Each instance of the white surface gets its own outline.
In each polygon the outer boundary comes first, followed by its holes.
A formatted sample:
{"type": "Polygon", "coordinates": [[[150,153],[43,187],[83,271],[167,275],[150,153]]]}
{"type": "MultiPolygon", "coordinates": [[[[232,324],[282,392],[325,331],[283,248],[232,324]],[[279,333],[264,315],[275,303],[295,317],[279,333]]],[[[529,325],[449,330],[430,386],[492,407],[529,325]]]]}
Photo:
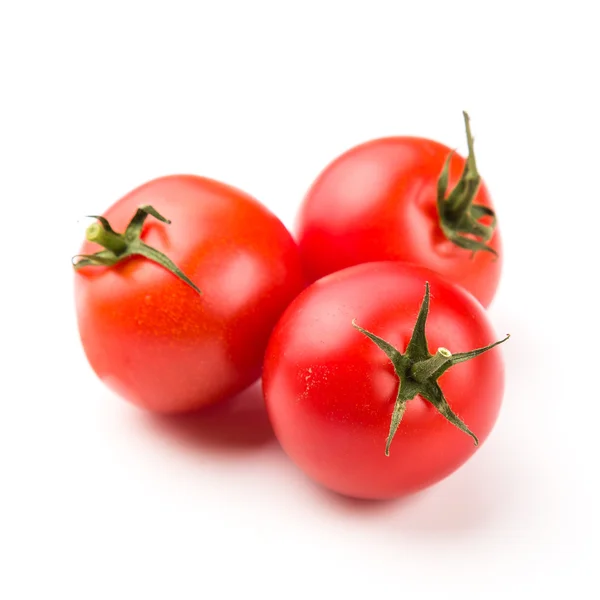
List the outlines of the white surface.
{"type": "Polygon", "coordinates": [[[564,597],[599,598],[593,556],[598,540],[598,385],[597,246],[600,103],[597,81],[600,47],[592,2],[395,2],[101,2],[14,2],[0,4],[0,200],[2,224],[0,454],[0,597],[5,599],[262,598],[392,597],[413,598],[536,598],[552,591],[564,597]],[[283,455],[269,431],[257,393],[234,405],[229,423],[217,415],[176,423],[149,417],[114,397],[97,381],[83,357],[75,328],[70,257],[77,251],[89,214],[97,213],[143,181],[171,172],[193,172],[223,180],[256,195],[291,225],[296,206],[314,177],[332,158],[354,144],[377,136],[402,133],[428,136],[465,150],[461,109],[471,112],[480,168],[494,196],[505,240],[505,275],[491,314],[498,332],[514,334],[504,348],[508,378],[503,410],[495,431],[476,457],[449,479],[419,496],[393,503],[360,503],[333,496],[310,483],[283,455]]]}

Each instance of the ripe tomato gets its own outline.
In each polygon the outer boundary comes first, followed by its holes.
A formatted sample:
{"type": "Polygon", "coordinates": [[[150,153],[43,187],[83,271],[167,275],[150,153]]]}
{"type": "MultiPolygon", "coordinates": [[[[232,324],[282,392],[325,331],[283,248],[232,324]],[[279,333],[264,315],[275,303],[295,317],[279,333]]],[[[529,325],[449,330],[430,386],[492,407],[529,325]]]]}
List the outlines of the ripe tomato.
{"type": "Polygon", "coordinates": [[[297,236],[305,271],[311,281],[346,267],[370,261],[400,260],[428,267],[473,293],[487,307],[496,292],[501,272],[500,237],[495,227],[495,216],[489,193],[477,171],[468,119],[465,113],[470,158],[465,159],[438,142],[416,137],[391,137],[368,142],[351,149],[331,163],[319,176],[304,199],[297,219],[297,236]]]}
{"type": "MultiPolygon", "coordinates": [[[[76,262],[75,294],[79,331],[88,360],[99,377],[121,396],[145,409],[167,413],[190,411],[215,402],[245,388],[259,377],[267,340],[282,311],[304,286],[297,246],[283,224],[253,197],[222,183],[197,176],[168,176],[146,183],[121,199],[88,229],[88,237],[113,250],[105,250],[76,262]],[[136,213],[126,236],[113,233],[123,231],[136,213]],[[159,221],[163,214],[173,221],[169,226],[159,221]],[[141,205],[152,205],[136,212],[141,205]]],[[[87,240],[83,245],[82,255],[89,255],[99,248],[87,240]]]]}
{"type": "Polygon", "coordinates": [[[496,421],[503,392],[503,366],[498,349],[486,352],[498,343],[482,307],[470,294],[427,269],[398,262],[383,262],[358,265],[326,276],[303,291],[286,310],[273,333],[266,352],[263,383],[267,409],[277,438],[293,461],[313,479],[336,492],[360,498],[382,499],[402,496],[435,483],[453,472],[474,453],[477,441],[485,440],[496,421]],[[431,306],[429,314],[429,284],[431,289],[431,306]]]}

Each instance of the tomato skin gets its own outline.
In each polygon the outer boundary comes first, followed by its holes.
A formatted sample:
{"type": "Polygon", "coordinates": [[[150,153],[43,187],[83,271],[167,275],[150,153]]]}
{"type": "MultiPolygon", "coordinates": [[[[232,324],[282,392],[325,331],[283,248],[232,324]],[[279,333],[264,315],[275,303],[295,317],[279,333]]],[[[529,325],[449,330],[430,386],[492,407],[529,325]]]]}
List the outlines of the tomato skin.
{"type": "MultiPolygon", "coordinates": [[[[284,313],[273,333],[266,352],[263,385],[267,410],[276,435],[287,454],[311,478],[334,491],[358,498],[382,499],[399,497],[427,487],[449,475],[468,459],[476,449],[471,438],[444,419],[430,404],[419,396],[409,401],[402,421],[392,443],[389,458],[384,453],[398,386],[398,379],[387,356],[352,326],[352,320],[404,351],[411,335],[422,299],[426,280],[431,284],[431,306],[426,328],[430,353],[441,346],[459,352],[485,346],[497,340],[483,308],[471,295],[427,269],[398,262],[382,262],[359,265],[337,272],[314,283],[299,295],[284,313]]],[[[504,374],[500,351],[496,348],[472,360],[457,365],[442,375],[439,382],[451,407],[483,443],[491,430],[499,412],[504,387],[504,374]]]]}
{"type": "MultiPolygon", "coordinates": [[[[298,215],[296,228],[304,269],[311,281],[346,267],[366,262],[388,260],[400,260],[425,266],[469,290],[484,306],[488,306],[494,297],[500,278],[502,259],[500,235],[497,228],[488,244],[499,254],[498,258],[489,252],[479,251],[473,257],[471,252],[455,245],[445,237],[440,227],[436,201],[438,180],[445,161],[451,151],[447,146],[428,139],[413,137],[390,137],[371,141],[350,149],[330,164],[318,177],[304,199],[298,215]]],[[[466,160],[456,153],[451,160],[448,192],[454,187],[460,178],[466,160]]],[[[493,209],[492,200],[483,181],[473,202],[493,209]]]]}
{"type": "MultiPolygon", "coordinates": [[[[123,231],[139,205],[150,204],[171,221],[170,226],[149,218],[142,229],[142,240],[168,256],[203,291],[200,295],[166,269],[142,257],[132,257],[112,267],[83,267],[75,274],[75,294],[79,331],[88,360],[99,377],[119,395],[143,408],[164,413],[176,413],[194,410],[241,391],[259,377],[268,337],[282,312],[304,285],[297,246],[283,224],[263,206],[250,196],[234,188],[210,179],[186,175],[174,175],[154,180],[139,187],[114,204],[104,215],[116,231],[123,231]]],[[[80,253],[89,254],[99,250],[96,245],[85,241],[80,253]]]]}

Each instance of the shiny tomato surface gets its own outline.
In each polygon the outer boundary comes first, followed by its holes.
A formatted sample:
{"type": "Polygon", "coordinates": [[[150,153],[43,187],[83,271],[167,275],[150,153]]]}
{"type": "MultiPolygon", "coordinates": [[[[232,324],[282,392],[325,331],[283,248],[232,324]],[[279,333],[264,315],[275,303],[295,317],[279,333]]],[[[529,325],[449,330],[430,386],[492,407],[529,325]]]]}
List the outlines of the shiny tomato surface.
{"type": "MultiPolygon", "coordinates": [[[[304,199],[297,218],[297,237],[305,270],[311,281],[346,267],[371,261],[400,260],[427,267],[469,290],[484,306],[488,306],[495,294],[500,278],[502,260],[500,235],[497,228],[488,244],[498,255],[485,251],[472,252],[456,245],[445,236],[440,225],[437,203],[437,184],[445,162],[451,151],[446,145],[427,139],[414,137],[390,137],[370,141],[351,149],[332,162],[318,177],[304,199]]],[[[452,190],[460,178],[466,162],[462,156],[454,153],[450,165],[448,190],[452,190]]],[[[487,186],[482,181],[473,202],[493,209],[487,186]]]]}
{"type": "MultiPolygon", "coordinates": [[[[218,401],[243,389],[259,377],[268,338],[281,313],[304,285],[297,246],[284,226],[270,211],[244,192],[210,179],[188,175],[163,177],[142,185],[114,204],[104,215],[116,232],[123,232],[139,205],[150,205],[171,221],[170,226],[148,217],[140,235],[144,242],[168,256],[202,291],[201,295],[166,269],[143,257],[130,257],[111,267],[86,266],[75,273],[75,292],[79,330],[87,358],[98,376],[118,394],[141,407],[154,411],[169,413],[190,411],[218,401]]],[[[85,241],[80,253],[89,254],[100,250],[96,245],[85,241]]]]}
{"type": "MultiPolygon", "coordinates": [[[[430,353],[441,347],[457,353],[484,347],[497,340],[483,308],[473,296],[429,270],[397,262],[365,263],[340,271],[321,279],[304,290],[285,312],[274,331],[266,353],[263,383],[267,409],[277,437],[292,460],[313,479],[334,491],[354,497],[381,499],[403,496],[431,485],[453,472],[476,451],[473,439],[450,423],[428,402],[419,395],[408,401],[405,413],[392,443],[389,457],[384,452],[399,384],[399,380],[387,355],[352,325],[353,320],[404,352],[411,337],[427,280],[431,290],[430,313],[425,327],[430,353]]],[[[452,367],[438,381],[452,410],[467,424],[481,442],[487,438],[498,416],[504,387],[504,370],[499,347],[452,367]]]]}

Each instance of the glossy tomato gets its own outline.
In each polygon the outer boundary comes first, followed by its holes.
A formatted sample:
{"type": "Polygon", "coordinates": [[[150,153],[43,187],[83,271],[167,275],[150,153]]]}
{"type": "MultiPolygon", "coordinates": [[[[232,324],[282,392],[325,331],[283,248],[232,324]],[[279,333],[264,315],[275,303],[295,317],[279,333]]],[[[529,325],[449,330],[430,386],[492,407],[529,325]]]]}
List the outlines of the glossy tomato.
{"type": "Polygon", "coordinates": [[[391,137],[367,142],[348,151],[331,163],[319,176],[304,199],[297,219],[297,237],[305,270],[311,280],[355,264],[384,260],[401,260],[430,268],[451,281],[460,284],[476,296],[484,306],[489,305],[497,289],[501,271],[501,244],[499,232],[495,227],[495,215],[488,190],[477,172],[468,118],[465,113],[469,151],[468,161],[441,143],[417,137],[391,137]],[[442,173],[448,160],[447,171],[442,173]]]}
{"type": "Polygon", "coordinates": [[[433,484],[454,471],[474,453],[477,443],[486,439],[496,421],[503,392],[503,365],[495,337],[482,306],[468,293],[429,270],[399,262],[382,262],[358,265],[329,275],[305,289],[285,312],[274,331],[266,352],[263,382],[266,405],[276,436],[291,459],[313,479],[336,492],[356,497],[381,499],[401,496],[433,484]]]}
{"type": "Polygon", "coordinates": [[[76,307],[81,340],[90,364],[101,379],[121,396],[146,409],[167,413],[190,411],[215,402],[245,388],[259,377],[268,337],[279,316],[304,285],[297,246],[282,223],[255,199],[228,185],[197,176],[168,176],[144,184],[117,202],[88,229],[88,238],[105,246],[106,250],[87,240],[76,265],[76,307]],[[170,218],[171,224],[160,222],[162,216],[170,218]]]}

